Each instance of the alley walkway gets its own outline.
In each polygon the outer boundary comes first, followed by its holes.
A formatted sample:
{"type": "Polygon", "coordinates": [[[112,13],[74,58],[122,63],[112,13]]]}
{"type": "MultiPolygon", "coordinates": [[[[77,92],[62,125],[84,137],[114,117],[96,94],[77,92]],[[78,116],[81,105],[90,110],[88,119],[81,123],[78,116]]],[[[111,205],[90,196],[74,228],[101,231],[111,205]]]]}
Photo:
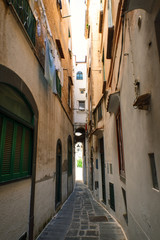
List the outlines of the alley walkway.
{"type": "Polygon", "coordinates": [[[44,230],[36,240],[124,240],[126,239],[122,233],[121,229],[111,216],[107,212],[107,211],[96,202],[92,196],[92,195],[86,186],[80,182],[77,182],[75,188],[73,192],[65,203],[62,208],[58,213],[49,223],[44,230]]]}

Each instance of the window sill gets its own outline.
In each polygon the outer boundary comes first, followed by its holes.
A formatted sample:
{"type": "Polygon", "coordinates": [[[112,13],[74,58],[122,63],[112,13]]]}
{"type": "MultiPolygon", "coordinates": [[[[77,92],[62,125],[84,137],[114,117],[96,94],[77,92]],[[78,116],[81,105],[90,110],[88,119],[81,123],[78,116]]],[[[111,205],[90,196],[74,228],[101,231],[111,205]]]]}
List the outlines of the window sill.
{"type": "Polygon", "coordinates": [[[33,176],[27,176],[22,178],[16,179],[14,179],[3,182],[0,182],[0,186],[9,184],[21,181],[26,180],[31,178],[33,176]]]}
{"type": "Polygon", "coordinates": [[[120,180],[124,183],[126,183],[126,177],[124,175],[120,174],[120,180]]]}
{"type": "Polygon", "coordinates": [[[153,187],[152,186],[152,190],[153,190],[159,193],[160,192],[159,189],[157,189],[153,187]]]}

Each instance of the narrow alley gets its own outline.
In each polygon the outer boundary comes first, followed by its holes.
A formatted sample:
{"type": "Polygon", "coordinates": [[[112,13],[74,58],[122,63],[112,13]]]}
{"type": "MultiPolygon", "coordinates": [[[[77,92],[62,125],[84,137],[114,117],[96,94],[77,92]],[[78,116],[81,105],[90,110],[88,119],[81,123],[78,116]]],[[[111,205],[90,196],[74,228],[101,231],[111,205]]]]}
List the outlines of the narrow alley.
{"type": "Polygon", "coordinates": [[[0,240],[160,240],[160,0],[0,0],[0,240]]]}
{"type": "Polygon", "coordinates": [[[36,240],[97,240],[126,240],[126,239],[119,225],[111,216],[106,210],[106,209],[99,204],[93,197],[86,185],[79,181],[76,184],[73,192],[57,214],[47,225],[43,231],[36,240]]]}

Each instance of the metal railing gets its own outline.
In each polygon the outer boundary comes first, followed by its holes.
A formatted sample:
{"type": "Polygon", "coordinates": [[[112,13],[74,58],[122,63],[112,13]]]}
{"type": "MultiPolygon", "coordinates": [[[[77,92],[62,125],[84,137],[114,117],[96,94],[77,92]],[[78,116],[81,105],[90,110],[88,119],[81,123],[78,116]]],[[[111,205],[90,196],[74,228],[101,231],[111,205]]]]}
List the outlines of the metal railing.
{"type": "Polygon", "coordinates": [[[29,4],[27,0],[8,0],[8,2],[10,5],[11,3],[14,8],[22,23],[30,38],[33,44],[35,45],[35,41],[36,25],[36,20],[31,9],[29,4]]]}

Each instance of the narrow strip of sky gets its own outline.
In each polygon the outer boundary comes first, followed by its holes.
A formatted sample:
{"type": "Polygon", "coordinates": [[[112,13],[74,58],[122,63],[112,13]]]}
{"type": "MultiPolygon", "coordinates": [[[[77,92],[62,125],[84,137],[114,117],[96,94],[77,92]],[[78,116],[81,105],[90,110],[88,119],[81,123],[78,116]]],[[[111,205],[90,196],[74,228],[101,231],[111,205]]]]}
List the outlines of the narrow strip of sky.
{"type": "Polygon", "coordinates": [[[86,7],[84,2],[86,2],[83,0],[71,0],[70,3],[71,9],[71,13],[72,35],[72,50],[74,55],[76,55],[77,62],[78,61],[83,61],[85,60],[85,56],[87,52],[86,49],[86,41],[84,36],[85,22],[85,11],[86,7]]]}

